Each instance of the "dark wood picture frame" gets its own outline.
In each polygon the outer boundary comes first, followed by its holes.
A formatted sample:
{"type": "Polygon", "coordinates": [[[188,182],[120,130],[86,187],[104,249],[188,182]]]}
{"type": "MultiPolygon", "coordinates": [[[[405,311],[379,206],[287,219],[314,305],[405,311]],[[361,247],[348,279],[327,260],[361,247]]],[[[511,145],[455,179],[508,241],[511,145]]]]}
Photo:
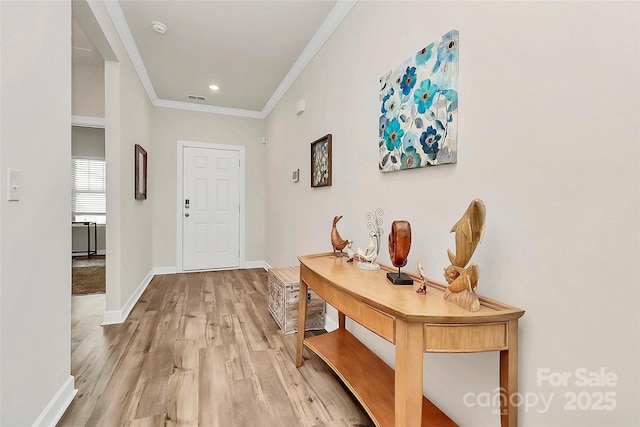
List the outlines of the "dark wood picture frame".
{"type": "Polygon", "coordinates": [[[140,200],[147,200],[147,152],[139,144],[135,144],[135,199],[140,200]]]}
{"type": "Polygon", "coordinates": [[[311,143],[311,187],[323,187],[332,185],[332,134],[328,134],[311,143]]]}

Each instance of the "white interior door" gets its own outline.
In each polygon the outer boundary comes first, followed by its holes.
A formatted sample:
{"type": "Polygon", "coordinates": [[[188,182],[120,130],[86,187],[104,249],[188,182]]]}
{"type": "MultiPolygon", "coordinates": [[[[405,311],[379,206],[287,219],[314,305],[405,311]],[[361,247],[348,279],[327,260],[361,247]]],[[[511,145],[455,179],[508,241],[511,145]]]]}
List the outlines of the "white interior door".
{"type": "Polygon", "coordinates": [[[240,267],[240,156],[238,151],[191,147],[183,147],[183,198],[182,217],[183,255],[182,260],[183,270],[202,270],[240,267]]]}

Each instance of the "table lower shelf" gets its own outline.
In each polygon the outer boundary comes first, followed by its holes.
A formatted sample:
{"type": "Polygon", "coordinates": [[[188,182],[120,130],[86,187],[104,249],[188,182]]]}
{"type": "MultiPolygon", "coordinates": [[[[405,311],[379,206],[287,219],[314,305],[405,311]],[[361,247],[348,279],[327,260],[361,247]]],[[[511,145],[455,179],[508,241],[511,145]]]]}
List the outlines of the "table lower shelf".
{"type": "MultiPolygon", "coordinates": [[[[332,368],[363,406],[376,425],[380,427],[395,426],[395,372],[347,330],[343,329],[338,329],[332,332],[304,339],[304,345],[319,356],[332,368]]],[[[423,397],[422,406],[422,426],[458,426],[451,419],[427,399],[423,397]]]]}

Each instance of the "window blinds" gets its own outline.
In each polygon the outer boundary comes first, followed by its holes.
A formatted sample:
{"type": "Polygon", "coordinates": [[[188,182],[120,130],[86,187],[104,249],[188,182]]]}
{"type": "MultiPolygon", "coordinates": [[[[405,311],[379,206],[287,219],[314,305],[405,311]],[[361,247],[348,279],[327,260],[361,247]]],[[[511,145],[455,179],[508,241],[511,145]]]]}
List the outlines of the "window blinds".
{"type": "Polygon", "coordinates": [[[106,164],[104,160],[85,159],[77,158],[72,160],[72,208],[74,221],[95,221],[100,223],[104,223],[106,219],[106,164]]]}

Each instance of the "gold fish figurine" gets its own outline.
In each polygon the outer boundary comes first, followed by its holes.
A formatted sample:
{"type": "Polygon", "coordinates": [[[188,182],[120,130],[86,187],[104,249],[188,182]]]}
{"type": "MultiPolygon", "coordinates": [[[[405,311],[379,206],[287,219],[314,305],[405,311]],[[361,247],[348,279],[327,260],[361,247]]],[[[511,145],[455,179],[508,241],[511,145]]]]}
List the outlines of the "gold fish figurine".
{"type": "Polygon", "coordinates": [[[479,199],[474,199],[471,203],[459,221],[452,227],[451,232],[455,232],[456,253],[454,254],[448,249],[448,256],[452,265],[459,267],[465,267],[468,263],[483,235],[486,210],[484,203],[479,199]]]}

